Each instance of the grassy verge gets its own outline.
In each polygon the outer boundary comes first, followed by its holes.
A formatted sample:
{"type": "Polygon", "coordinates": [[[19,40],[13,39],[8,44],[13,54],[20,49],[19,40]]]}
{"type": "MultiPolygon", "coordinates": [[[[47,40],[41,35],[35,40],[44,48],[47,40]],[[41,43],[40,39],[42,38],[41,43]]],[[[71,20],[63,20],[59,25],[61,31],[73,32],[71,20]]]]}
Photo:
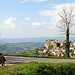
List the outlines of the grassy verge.
{"type": "Polygon", "coordinates": [[[36,62],[28,62],[30,63],[20,64],[10,66],[0,67],[0,75],[75,75],[75,63],[53,63],[47,62],[49,63],[45,62],[40,62],[42,63],[36,62]]]}
{"type": "Polygon", "coordinates": [[[59,59],[75,59],[75,58],[63,57],[58,57],[46,56],[42,56],[36,55],[24,54],[19,54],[17,55],[3,55],[6,56],[11,56],[24,57],[29,57],[42,58],[46,58],[59,59]]]}

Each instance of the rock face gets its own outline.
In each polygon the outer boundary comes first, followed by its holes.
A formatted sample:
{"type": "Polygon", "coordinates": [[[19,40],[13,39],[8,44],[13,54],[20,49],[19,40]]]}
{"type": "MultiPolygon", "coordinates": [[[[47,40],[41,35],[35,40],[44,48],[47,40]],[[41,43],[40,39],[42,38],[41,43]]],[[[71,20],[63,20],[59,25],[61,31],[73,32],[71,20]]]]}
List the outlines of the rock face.
{"type": "MultiPolygon", "coordinates": [[[[66,40],[61,40],[61,42],[59,42],[56,40],[46,40],[44,45],[45,47],[39,49],[39,51],[38,51],[40,55],[45,54],[43,55],[50,56],[63,57],[67,56],[66,55],[66,50],[64,46],[66,45],[63,43],[66,43],[66,40]],[[62,47],[61,48],[61,46],[62,46],[62,47]]],[[[70,40],[69,43],[70,41],[70,56],[71,58],[75,58],[75,42],[73,43],[72,44],[70,40]]]]}
{"type": "Polygon", "coordinates": [[[47,49],[51,46],[53,46],[53,48],[57,47],[57,45],[58,41],[56,40],[46,40],[44,45],[47,49]]]}
{"type": "Polygon", "coordinates": [[[66,40],[61,40],[60,46],[61,46],[65,45],[63,44],[66,43],[66,40]]]}
{"type": "Polygon", "coordinates": [[[73,46],[75,47],[75,42],[74,40],[73,46]]]}

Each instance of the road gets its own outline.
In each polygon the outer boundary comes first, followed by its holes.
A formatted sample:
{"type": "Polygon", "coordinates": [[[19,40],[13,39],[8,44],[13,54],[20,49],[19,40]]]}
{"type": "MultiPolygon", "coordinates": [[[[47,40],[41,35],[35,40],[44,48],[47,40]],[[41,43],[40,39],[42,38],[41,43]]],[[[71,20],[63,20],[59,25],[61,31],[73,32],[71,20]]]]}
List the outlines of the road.
{"type": "Polygon", "coordinates": [[[75,60],[73,59],[58,59],[46,58],[38,58],[26,57],[21,57],[9,56],[5,56],[6,60],[5,64],[6,63],[7,64],[11,64],[24,63],[33,61],[40,62],[52,62],[56,63],[63,62],[75,62],[75,60]]]}

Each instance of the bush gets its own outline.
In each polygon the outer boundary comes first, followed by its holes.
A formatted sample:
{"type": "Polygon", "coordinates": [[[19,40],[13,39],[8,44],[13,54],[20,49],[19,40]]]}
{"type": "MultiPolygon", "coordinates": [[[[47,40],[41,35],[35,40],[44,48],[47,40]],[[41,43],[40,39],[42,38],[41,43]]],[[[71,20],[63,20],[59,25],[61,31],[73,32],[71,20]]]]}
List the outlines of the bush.
{"type": "Polygon", "coordinates": [[[14,65],[10,66],[0,67],[0,75],[75,75],[75,63],[58,63],[44,62],[40,62],[42,63],[36,62],[29,62],[29,63],[14,65]]]}

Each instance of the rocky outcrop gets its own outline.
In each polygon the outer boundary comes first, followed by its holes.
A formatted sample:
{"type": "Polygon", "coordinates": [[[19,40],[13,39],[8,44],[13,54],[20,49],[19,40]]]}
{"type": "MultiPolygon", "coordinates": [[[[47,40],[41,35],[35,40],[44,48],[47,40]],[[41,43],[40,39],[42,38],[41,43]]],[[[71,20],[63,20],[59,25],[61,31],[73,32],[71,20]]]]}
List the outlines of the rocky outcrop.
{"type": "MultiPolygon", "coordinates": [[[[61,57],[65,57],[66,55],[66,50],[64,46],[66,42],[66,40],[61,40],[61,42],[59,42],[56,40],[46,40],[44,46],[46,47],[44,47],[40,49],[39,49],[38,53],[40,54],[44,54],[48,56],[52,56],[61,57]],[[59,45],[58,46],[58,44],[59,44],[59,45]],[[61,46],[62,46],[62,47],[61,48],[61,46]]],[[[73,43],[72,44],[70,40],[69,43],[70,41],[70,57],[75,58],[75,42],[73,43]]]]}
{"type": "Polygon", "coordinates": [[[73,46],[75,47],[75,42],[74,40],[73,46]]]}
{"type": "Polygon", "coordinates": [[[60,46],[61,46],[65,45],[63,44],[66,43],[66,40],[61,40],[60,46]]]}
{"type": "Polygon", "coordinates": [[[47,49],[51,46],[55,47],[53,48],[57,47],[57,45],[58,41],[56,40],[46,40],[44,45],[47,49]]]}

